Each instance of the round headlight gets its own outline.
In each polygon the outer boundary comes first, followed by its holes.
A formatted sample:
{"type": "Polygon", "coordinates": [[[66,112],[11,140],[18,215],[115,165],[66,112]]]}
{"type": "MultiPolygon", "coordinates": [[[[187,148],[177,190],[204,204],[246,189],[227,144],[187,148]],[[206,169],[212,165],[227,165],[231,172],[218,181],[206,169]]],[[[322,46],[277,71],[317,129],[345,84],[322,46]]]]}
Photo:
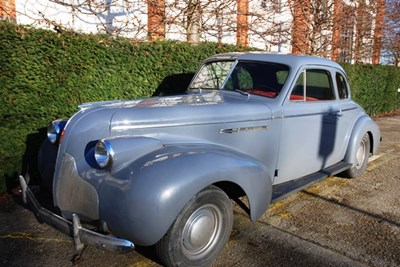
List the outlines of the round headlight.
{"type": "Polygon", "coordinates": [[[112,158],[114,153],[113,152],[110,141],[106,140],[107,139],[102,139],[97,142],[95,149],[95,158],[97,163],[101,168],[105,168],[111,164],[112,158]]]}
{"type": "Polygon", "coordinates": [[[57,120],[50,123],[49,124],[47,130],[47,135],[48,139],[52,144],[56,144],[59,139],[60,135],[66,124],[66,121],[64,120],[57,120]]]}

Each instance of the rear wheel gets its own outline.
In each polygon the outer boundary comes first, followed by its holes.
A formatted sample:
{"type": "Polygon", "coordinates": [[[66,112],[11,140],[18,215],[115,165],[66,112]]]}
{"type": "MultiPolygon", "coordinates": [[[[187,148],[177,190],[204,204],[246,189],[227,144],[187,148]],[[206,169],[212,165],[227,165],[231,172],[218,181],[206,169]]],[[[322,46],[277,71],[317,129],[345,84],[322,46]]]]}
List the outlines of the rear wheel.
{"type": "Polygon", "coordinates": [[[350,169],[347,170],[342,174],[346,177],[353,178],[361,176],[364,171],[366,168],[369,158],[370,148],[370,144],[369,135],[366,133],[362,139],[358,147],[356,154],[356,160],[354,164],[350,169]]]}
{"type": "Polygon", "coordinates": [[[156,251],[161,261],[167,266],[201,266],[210,265],[217,257],[222,250],[229,237],[232,227],[233,219],[232,206],[229,198],[223,191],[214,186],[210,186],[200,192],[192,199],[188,202],[166,234],[156,245],[156,251]]]}

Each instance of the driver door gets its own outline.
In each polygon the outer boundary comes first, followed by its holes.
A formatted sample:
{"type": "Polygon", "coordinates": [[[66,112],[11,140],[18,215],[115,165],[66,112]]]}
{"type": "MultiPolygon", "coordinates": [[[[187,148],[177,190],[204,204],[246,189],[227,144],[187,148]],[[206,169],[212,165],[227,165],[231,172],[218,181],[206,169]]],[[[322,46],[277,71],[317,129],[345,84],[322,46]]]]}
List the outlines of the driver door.
{"type": "Polygon", "coordinates": [[[336,147],[338,139],[343,137],[338,135],[338,124],[341,116],[336,99],[336,93],[330,69],[318,66],[305,68],[300,71],[298,75],[291,91],[283,106],[282,130],[277,167],[279,173],[275,181],[276,184],[299,178],[318,171],[340,161],[336,152],[336,147]]]}

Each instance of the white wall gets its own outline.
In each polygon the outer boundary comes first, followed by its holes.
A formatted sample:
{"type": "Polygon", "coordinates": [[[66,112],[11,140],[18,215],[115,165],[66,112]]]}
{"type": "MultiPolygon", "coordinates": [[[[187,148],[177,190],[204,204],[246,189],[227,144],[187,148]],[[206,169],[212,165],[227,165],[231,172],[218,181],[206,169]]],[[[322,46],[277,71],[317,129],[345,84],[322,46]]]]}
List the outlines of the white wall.
{"type": "Polygon", "coordinates": [[[65,5],[46,0],[16,0],[17,23],[22,24],[37,26],[37,27],[54,29],[54,25],[60,25],[63,27],[86,33],[96,33],[113,32],[117,35],[141,39],[145,38],[147,34],[147,4],[143,1],[137,1],[109,0],[113,4],[108,6],[106,2],[97,1],[101,4],[91,6],[85,5],[85,1],[79,0],[62,0],[65,5]]]}
{"type": "MultiPolygon", "coordinates": [[[[38,27],[54,29],[56,24],[82,33],[102,33],[107,32],[114,35],[144,40],[147,38],[147,3],[143,0],[90,0],[91,6],[86,3],[90,1],[80,0],[55,0],[59,3],[48,0],[16,0],[17,23],[31,25],[38,27]]],[[[249,0],[249,45],[272,52],[279,52],[290,53],[291,47],[288,36],[292,20],[290,11],[287,5],[287,0],[274,0],[281,3],[280,14],[266,6],[262,6],[262,0],[249,0]],[[276,23],[280,23],[278,28],[276,23]]],[[[221,42],[231,44],[236,44],[236,0],[201,0],[201,32],[199,37],[200,41],[221,42]]],[[[169,39],[185,41],[188,37],[184,26],[186,18],[186,14],[182,12],[185,8],[188,0],[181,1],[171,0],[166,0],[166,38],[169,39]]]]}

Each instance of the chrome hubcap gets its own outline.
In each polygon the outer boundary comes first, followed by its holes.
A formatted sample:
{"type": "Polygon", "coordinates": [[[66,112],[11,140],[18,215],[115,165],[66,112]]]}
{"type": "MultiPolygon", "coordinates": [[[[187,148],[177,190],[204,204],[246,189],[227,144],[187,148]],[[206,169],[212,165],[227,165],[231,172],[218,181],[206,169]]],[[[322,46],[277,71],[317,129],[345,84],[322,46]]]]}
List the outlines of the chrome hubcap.
{"type": "Polygon", "coordinates": [[[365,154],[366,146],[364,140],[362,140],[359,147],[357,151],[356,158],[356,166],[355,166],[358,170],[361,167],[365,159],[365,154]]]}
{"type": "Polygon", "coordinates": [[[222,214],[218,207],[214,204],[207,204],[197,209],[191,216],[190,216],[185,225],[183,230],[182,241],[183,252],[185,256],[193,260],[204,257],[204,255],[213,250],[213,249],[217,242],[220,237],[222,230],[222,214]]]}

